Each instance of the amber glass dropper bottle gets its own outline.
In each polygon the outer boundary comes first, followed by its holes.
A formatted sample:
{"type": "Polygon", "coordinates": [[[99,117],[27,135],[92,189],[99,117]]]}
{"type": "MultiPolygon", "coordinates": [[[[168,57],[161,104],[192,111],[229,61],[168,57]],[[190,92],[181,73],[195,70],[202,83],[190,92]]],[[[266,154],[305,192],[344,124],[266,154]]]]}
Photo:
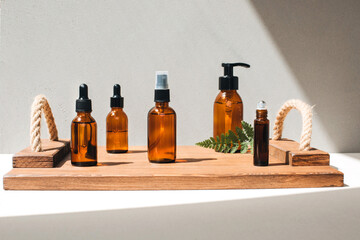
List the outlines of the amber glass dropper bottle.
{"type": "Polygon", "coordinates": [[[170,98],[170,92],[168,88],[168,73],[163,71],[159,72],[156,72],[155,100],[155,106],[149,111],[148,116],[148,158],[150,162],[155,163],[168,163],[175,162],[176,156],[176,114],[174,110],[169,106],[170,98]]]}
{"type": "Polygon", "coordinates": [[[79,99],[76,100],[76,108],[77,116],[73,120],[71,126],[71,161],[72,165],[77,166],[97,166],[97,125],[95,119],[91,115],[92,108],[91,101],[88,97],[88,88],[86,84],[81,84],[79,90],[79,99]]]}
{"type": "Polygon", "coordinates": [[[267,111],[266,104],[264,101],[260,101],[257,106],[256,113],[256,118],[254,121],[254,165],[257,166],[268,166],[269,162],[269,121],[267,118],[267,111]]]}
{"type": "Polygon", "coordinates": [[[119,84],[115,84],[113,88],[113,96],[110,101],[111,110],[106,119],[106,149],[108,153],[126,153],[128,150],[128,119],[126,114],[123,109],[124,105],[124,99],[121,95],[121,89],[119,84]]]}
{"type": "Polygon", "coordinates": [[[220,91],[216,98],[214,103],[213,128],[213,137],[219,136],[223,133],[226,133],[230,130],[235,131],[237,127],[242,127],[241,123],[243,119],[243,103],[241,98],[237,91],[238,89],[238,77],[233,76],[233,67],[237,66],[241,66],[247,68],[251,66],[244,63],[223,63],[221,67],[224,67],[224,76],[219,78],[219,89],[220,91]]]}

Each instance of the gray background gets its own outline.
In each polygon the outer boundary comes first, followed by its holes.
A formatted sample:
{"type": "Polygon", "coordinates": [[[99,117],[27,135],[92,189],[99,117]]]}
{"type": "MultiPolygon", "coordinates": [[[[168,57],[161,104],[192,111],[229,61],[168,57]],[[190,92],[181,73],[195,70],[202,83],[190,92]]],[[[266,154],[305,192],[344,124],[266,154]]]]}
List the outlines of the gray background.
{"type": "MultiPolygon", "coordinates": [[[[222,73],[221,62],[242,61],[251,64],[251,68],[234,70],[240,79],[240,93],[244,103],[244,121],[253,122],[256,103],[264,98],[269,104],[270,120],[273,124],[276,112],[285,101],[292,98],[299,98],[315,106],[315,113],[312,146],[331,152],[360,152],[359,104],[360,100],[359,64],[360,60],[360,1],[282,1],[278,0],[266,1],[159,1],[85,1],[35,0],[2,1],[1,4],[0,127],[0,153],[13,153],[29,145],[30,107],[34,97],[41,93],[47,96],[52,107],[61,138],[70,138],[70,124],[75,115],[74,106],[78,93],[78,85],[84,82],[88,84],[90,89],[89,95],[93,101],[93,115],[98,123],[99,145],[105,145],[105,119],[109,109],[109,101],[114,83],[120,83],[125,101],[125,110],[129,118],[129,145],[146,145],[146,118],[148,110],[153,106],[154,75],[156,70],[169,70],[172,106],[176,110],[178,118],[178,145],[191,145],[212,135],[212,112],[213,102],[218,92],[218,78],[222,73]]],[[[286,121],[284,136],[299,140],[301,131],[301,118],[299,113],[293,111],[286,121]]],[[[48,137],[44,123],[42,137],[48,137]]]]}

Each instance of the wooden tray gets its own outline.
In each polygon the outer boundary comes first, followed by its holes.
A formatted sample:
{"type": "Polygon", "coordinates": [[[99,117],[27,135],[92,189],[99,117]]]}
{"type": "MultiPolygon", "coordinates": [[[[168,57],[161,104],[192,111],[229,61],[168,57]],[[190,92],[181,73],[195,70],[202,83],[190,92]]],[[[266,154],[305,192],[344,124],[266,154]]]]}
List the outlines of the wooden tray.
{"type": "Polygon", "coordinates": [[[152,164],[148,162],[147,157],[146,147],[131,147],[128,154],[107,154],[104,147],[98,147],[99,162],[97,167],[72,167],[70,160],[70,155],[66,156],[63,162],[57,168],[15,168],[4,176],[4,189],[9,190],[179,190],[202,189],[244,189],[267,188],[292,188],[315,187],[338,187],[343,186],[343,173],[330,166],[297,166],[285,165],[284,160],[270,156],[270,167],[255,167],[252,162],[253,158],[251,154],[227,154],[217,153],[212,150],[193,146],[178,146],[177,162],[172,164],[152,164]]]}

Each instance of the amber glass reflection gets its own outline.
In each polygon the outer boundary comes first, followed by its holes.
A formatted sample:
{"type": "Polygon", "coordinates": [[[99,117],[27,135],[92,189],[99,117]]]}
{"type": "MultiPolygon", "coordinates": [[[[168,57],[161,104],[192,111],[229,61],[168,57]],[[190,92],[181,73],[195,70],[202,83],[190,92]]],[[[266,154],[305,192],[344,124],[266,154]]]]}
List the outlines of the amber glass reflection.
{"type": "Polygon", "coordinates": [[[93,166],[97,165],[97,127],[95,119],[87,112],[79,112],[72,122],[71,127],[71,161],[72,165],[77,166],[93,166]]]}
{"type": "Polygon", "coordinates": [[[175,162],[176,156],[176,114],[174,110],[166,103],[156,102],[155,107],[150,110],[148,114],[148,158],[150,162],[159,163],[164,163],[175,162]]]}
{"type": "Polygon", "coordinates": [[[254,165],[257,166],[268,166],[269,162],[269,121],[267,118],[267,110],[257,110],[256,113],[256,118],[254,121],[254,165]]]}
{"type": "Polygon", "coordinates": [[[123,108],[117,107],[113,107],[107,117],[106,122],[106,148],[108,153],[126,153],[128,150],[128,119],[126,114],[123,110],[123,108]]]}
{"type": "Polygon", "coordinates": [[[223,133],[227,133],[230,129],[234,132],[236,127],[242,127],[241,121],[243,120],[243,105],[242,100],[236,90],[222,90],[217,96],[215,100],[214,109],[214,117],[213,134],[214,138],[221,135],[223,133]]]}

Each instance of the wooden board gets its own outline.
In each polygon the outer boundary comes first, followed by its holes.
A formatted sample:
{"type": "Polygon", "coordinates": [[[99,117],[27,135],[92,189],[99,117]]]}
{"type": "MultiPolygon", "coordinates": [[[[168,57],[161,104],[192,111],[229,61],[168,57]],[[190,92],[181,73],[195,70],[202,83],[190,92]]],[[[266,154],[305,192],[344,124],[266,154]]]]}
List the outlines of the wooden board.
{"type": "Polygon", "coordinates": [[[72,167],[69,154],[57,168],[15,168],[4,176],[4,189],[9,190],[175,190],[198,189],[239,189],[262,188],[292,188],[315,187],[335,187],[343,186],[343,173],[329,166],[314,166],[294,167],[282,164],[278,159],[270,157],[270,167],[253,167],[253,157],[249,154],[227,154],[217,153],[212,150],[193,146],[178,146],[177,163],[165,164],[148,163],[146,147],[134,147],[126,154],[107,154],[104,147],[98,147],[99,164],[95,167],[72,167]]]}
{"type": "Polygon", "coordinates": [[[42,152],[33,152],[30,147],[27,148],[17,153],[13,157],[13,168],[51,168],[57,166],[64,158],[70,151],[70,140],[65,140],[51,141],[47,139],[41,139],[42,148],[42,152]]]}
{"type": "Polygon", "coordinates": [[[287,139],[276,140],[270,140],[269,145],[269,152],[270,156],[278,159],[285,164],[289,164],[293,166],[325,166],[329,165],[330,159],[330,155],[326,152],[313,148],[309,151],[299,151],[299,143],[295,141],[287,139]]]}

